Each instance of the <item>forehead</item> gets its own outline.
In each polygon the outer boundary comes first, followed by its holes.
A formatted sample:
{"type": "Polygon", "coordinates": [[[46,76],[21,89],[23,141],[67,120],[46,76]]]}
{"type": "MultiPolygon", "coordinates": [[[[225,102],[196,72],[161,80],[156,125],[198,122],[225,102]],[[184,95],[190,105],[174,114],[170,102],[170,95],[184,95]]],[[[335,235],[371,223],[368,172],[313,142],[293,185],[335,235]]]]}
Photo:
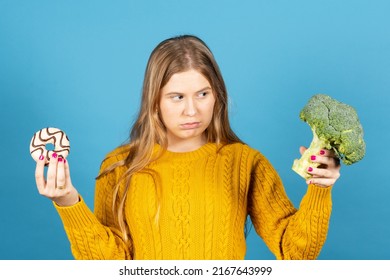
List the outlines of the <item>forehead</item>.
{"type": "Polygon", "coordinates": [[[193,69],[187,71],[174,74],[169,80],[166,85],[162,89],[162,93],[176,92],[179,93],[191,93],[199,91],[199,90],[208,87],[212,88],[205,76],[198,71],[193,69]]]}

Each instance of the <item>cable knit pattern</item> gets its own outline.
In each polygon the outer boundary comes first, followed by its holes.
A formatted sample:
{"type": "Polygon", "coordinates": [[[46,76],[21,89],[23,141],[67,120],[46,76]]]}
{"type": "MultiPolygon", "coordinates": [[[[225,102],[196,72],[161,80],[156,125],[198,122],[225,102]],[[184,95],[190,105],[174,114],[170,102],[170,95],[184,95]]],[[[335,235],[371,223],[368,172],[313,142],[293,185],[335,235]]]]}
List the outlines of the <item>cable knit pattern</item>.
{"type": "MultiPolygon", "coordinates": [[[[124,242],[115,216],[112,211],[112,200],[113,187],[127,167],[118,167],[105,176],[96,181],[95,206],[94,213],[90,211],[81,196],[80,202],[70,207],[60,207],[54,204],[62,220],[71,245],[73,254],[76,259],[244,259],[246,248],[244,232],[245,221],[249,214],[256,232],[260,235],[277,259],[316,259],[326,239],[331,211],[331,187],[323,188],[310,184],[297,210],[288,198],[278,175],[268,160],[258,151],[240,143],[227,145],[218,150],[216,144],[208,143],[195,151],[184,153],[165,152],[159,159],[149,165],[146,171],[135,174],[130,182],[130,187],[125,205],[125,219],[131,238],[129,242],[124,242]]],[[[118,148],[109,154],[102,165],[102,169],[126,157],[123,148],[118,148]]],[[[121,184],[118,194],[119,201],[125,192],[125,185],[121,184]]],[[[160,150],[160,146],[156,145],[155,151],[160,150]]]]}
{"type": "Polygon", "coordinates": [[[177,238],[175,242],[181,258],[185,259],[189,258],[188,254],[189,250],[188,250],[190,243],[190,234],[189,230],[190,224],[190,210],[189,191],[189,187],[188,180],[189,182],[190,172],[189,167],[187,162],[180,161],[173,165],[174,171],[173,176],[173,180],[171,189],[173,198],[172,211],[174,217],[173,222],[175,230],[177,234],[177,238]]]}
{"type": "MultiPolygon", "coordinates": [[[[235,222],[234,227],[237,228],[241,228],[245,225],[241,224],[246,221],[247,209],[246,205],[246,200],[248,179],[250,179],[246,176],[248,169],[247,165],[248,163],[248,147],[244,146],[241,152],[241,155],[238,155],[240,167],[239,182],[238,205],[242,205],[245,207],[237,207],[237,213],[235,222]]],[[[235,232],[236,235],[233,239],[233,248],[239,248],[237,244],[245,242],[243,234],[236,234],[240,232],[235,232]]],[[[233,259],[239,259],[241,254],[244,253],[237,250],[233,250],[233,259]]]]}
{"type": "Polygon", "coordinates": [[[204,182],[205,184],[205,198],[206,196],[204,207],[204,211],[203,218],[205,223],[204,228],[205,248],[204,259],[212,259],[213,250],[214,224],[214,210],[215,204],[212,198],[216,196],[215,195],[216,190],[212,187],[215,186],[215,177],[214,175],[215,171],[214,167],[215,167],[215,156],[210,156],[206,163],[206,174],[204,182]]]}
{"type": "Polygon", "coordinates": [[[230,237],[229,239],[229,234],[232,234],[232,231],[228,228],[232,226],[231,220],[232,208],[233,201],[234,201],[232,193],[233,192],[232,187],[237,187],[232,184],[232,161],[231,157],[234,155],[230,152],[230,147],[224,150],[225,154],[223,161],[223,180],[220,186],[223,189],[221,190],[222,208],[226,211],[222,218],[222,226],[220,232],[220,242],[218,242],[220,253],[218,254],[228,256],[232,253],[232,249],[229,245],[230,237]]]}
{"type": "MultiPolygon", "coordinates": [[[[137,234],[132,235],[134,241],[141,244],[145,244],[147,242],[145,229],[147,228],[140,216],[142,211],[135,211],[131,212],[134,222],[133,221],[134,226],[131,226],[131,230],[137,234]]],[[[133,176],[133,187],[130,191],[130,195],[129,199],[130,199],[132,205],[136,206],[138,201],[142,201],[144,199],[141,195],[138,189],[143,187],[142,185],[138,184],[138,180],[137,176],[133,176]]],[[[145,259],[149,259],[146,246],[142,246],[141,248],[134,253],[136,253],[135,258],[145,259]]],[[[148,205],[150,204],[145,204],[148,205]]]]}

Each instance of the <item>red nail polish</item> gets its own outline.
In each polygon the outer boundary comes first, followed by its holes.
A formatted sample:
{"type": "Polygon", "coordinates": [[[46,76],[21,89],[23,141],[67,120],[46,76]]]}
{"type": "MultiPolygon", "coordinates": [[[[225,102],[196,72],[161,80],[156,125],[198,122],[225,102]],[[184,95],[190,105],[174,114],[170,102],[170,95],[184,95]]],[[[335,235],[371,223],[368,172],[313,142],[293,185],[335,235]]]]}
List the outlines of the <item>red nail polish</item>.
{"type": "Polygon", "coordinates": [[[324,150],[320,150],[320,155],[324,155],[325,153],[325,151],[324,150]]]}
{"type": "Polygon", "coordinates": [[[57,154],[55,153],[53,153],[52,156],[53,158],[57,158],[57,154]]]}
{"type": "Polygon", "coordinates": [[[41,154],[39,157],[39,160],[43,160],[44,158],[43,154],[42,156],[41,154]]]}
{"type": "Polygon", "coordinates": [[[64,165],[66,163],[66,159],[64,159],[64,165]]]}
{"type": "Polygon", "coordinates": [[[311,168],[310,166],[308,169],[309,172],[312,172],[313,170],[312,166],[311,168]]]}
{"type": "Polygon", "coordinates": [[[312,155],[311,158],[311,160],[316,160],[316,156],[314,155],[312,155]]]}
{"type": "Polygon", "coordinates": [[[58,159],[58,162],[62,162],[63,160],[62,156],[61,158],[60,156],[58,159]]]}

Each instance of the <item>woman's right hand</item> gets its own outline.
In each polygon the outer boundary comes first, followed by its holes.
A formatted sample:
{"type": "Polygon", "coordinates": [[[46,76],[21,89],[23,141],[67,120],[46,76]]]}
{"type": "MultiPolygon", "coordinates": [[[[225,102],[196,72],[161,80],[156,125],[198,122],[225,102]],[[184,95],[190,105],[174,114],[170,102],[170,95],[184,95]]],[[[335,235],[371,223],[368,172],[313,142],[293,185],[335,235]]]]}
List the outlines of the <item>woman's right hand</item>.
{"type": "Polygon", "coordinates": [[[58,205],[61,206],[71,206],[79,202],[79,195],[77,191],[72,184],[70,176],[69,166],[68,161],[60,157],[55,153],[54,153],[50,159],[47,171],[47,181],[44,174],[45,164],[45,157],[42,155],[37,162],[35,174],[36,183],[39,193],[44,196],[50,199],[58,205]]]}

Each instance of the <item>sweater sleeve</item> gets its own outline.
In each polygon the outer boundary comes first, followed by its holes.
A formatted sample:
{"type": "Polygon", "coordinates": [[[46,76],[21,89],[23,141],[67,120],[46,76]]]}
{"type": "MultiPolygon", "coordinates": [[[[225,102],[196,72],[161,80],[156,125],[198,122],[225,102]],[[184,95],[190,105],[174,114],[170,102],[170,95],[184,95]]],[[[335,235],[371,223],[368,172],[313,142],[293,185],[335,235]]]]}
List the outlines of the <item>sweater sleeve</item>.
{"type": "Polygon", "coordinates": [[[325,241],[327,234],[332,205],[331,200],[331,187],[324,188],[311,184],[308,187],[307,192],[301,201],[299,209],[295,209],[291,202],[287,196],[279,176],[270,163],[265,157],[259,154],[255,161],[252,173],[249,194],[248,211],[256,231],[262,238],[268,247],[275,255],[277,259],[316,259],[318,256],[325,241]]]}
{"type": "MultiPolygon", "coordinates": [[[[61,218],[70,243],[72,252],[75,259],[95,260],[110,259],[131,259],[131,242],[125,242],[123,239],[112,210],[112,188],[115,183],[115,173],[111,172],[96,181],[95,198],[95,206],[94,213],[89,209],[84,200],[80,196],[80,201],[75,205],[68,207],[61,207],[53,203],[61,218]]],[[[107,168],[107,163],[103,163],[101,169],[107,168]]]]}

